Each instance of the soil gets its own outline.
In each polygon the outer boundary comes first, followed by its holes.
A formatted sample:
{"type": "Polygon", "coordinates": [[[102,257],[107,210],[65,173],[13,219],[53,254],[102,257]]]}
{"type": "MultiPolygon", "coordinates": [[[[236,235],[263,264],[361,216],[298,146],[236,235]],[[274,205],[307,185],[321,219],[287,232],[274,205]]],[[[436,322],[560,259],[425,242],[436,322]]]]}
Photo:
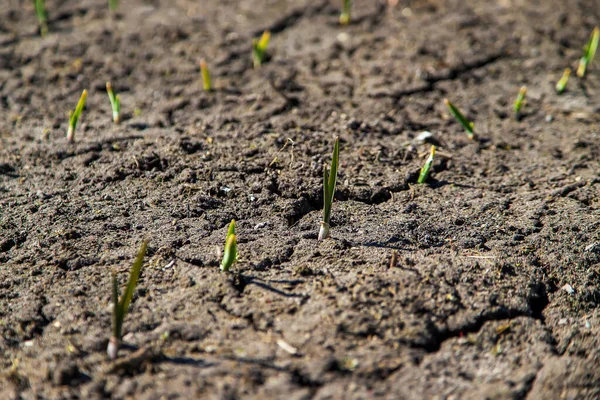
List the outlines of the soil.
{"type": "Polygon", "coordinates": [[[600,17],[596,0],[401,0],[393,7],[381,1],[355,1],[352,24],[340,28],[338,1],[290,0],[192,1],[129,0],[112,16],[104,0],[47,0],[50,34],[39,38],[32,1],[4,0],[0,12],[0,395],[4,399],[186,398],[243,399],[600,399],[600,124],[600,62],[593,64],[584,80],[572,75],[567,91],[559,97],[553,87],[566,67],[576,68],[583,46],[600,17]],[[106,345],[111,332],[111,271],[117,270],[121,287],[144,237],[151,240],[145,264],[124,328],[126,346],[115,363],[106,358],[106,345]],[[322,168],[329,163],[335,136],[341,140],[341,162],[330,239],[317,241],[322,201],[322,168]],[[230,220],[236,219],[240,257],[231,274],[219,272],[220,254],[230,220]],[[270,59],[258,70],[253,70],[249,43],[265,29],[271,29],[270,59]],[[69,113],[86,87],[90,94],[73,144],[65,140],[69,113]],[[415,182],[431,145],[418,140],[424,130],[439,148],[428,185],[415,182]],[[480,140],[470,140],[444,107],[447,97],[473,121],[480,140]],[[108,79],[122,98],[123,122],[115,126],[104,87],[108,79]],[[217,90],[204,93],[199,72],[199,59],[207,59],[217,90]],[[529,89],[520,120],[514,117],[511,105],[523,84],[529,89]]]}

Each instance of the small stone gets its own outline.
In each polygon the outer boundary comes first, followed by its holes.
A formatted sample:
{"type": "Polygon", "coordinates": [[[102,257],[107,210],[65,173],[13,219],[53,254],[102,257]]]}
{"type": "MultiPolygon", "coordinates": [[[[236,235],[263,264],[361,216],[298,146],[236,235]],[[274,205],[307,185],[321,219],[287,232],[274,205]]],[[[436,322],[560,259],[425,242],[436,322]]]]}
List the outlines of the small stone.
{"type": "Polygon", "coordinates": [[[433,137],[434,136],[431,132],[427,131],[422,131],[414,140],[414,142],[425,143],[429,142],[433,137]]]}
{"type": "Polygon", "coordinates": [[[571,295],[575,293],[575,291],[571,285],[570,284],[566,284],[561,288],[564,290],[569,294],[571,295]]]}

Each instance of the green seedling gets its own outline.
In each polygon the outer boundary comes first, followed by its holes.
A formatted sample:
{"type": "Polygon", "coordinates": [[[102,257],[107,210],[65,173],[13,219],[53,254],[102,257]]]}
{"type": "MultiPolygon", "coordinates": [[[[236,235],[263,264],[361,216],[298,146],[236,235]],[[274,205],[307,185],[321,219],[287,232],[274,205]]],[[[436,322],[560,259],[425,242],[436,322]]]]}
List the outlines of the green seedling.
{"type": "Polygon", "coordinates": [[[436,150],[435,146],[432,145],[431,148],[430,154],[421,170],[417,181],[420,185],[426,182],[429,176],[430,171],[434,158],[436,150]]]}
{"type": "Polygon", "coordinates": [[[556,90],[557,94],[561,94],[565,91],[569,78],[571,74],[571,70],[570,68],[566,68],[561,78],[557,83],[556,86],[556,90]]]}
{"type": "Polygon", "coordinates": [[[201,60],[200,63],[201,74],[202,78],[203,86],[204,91],[212,91],[212,83],[209,70],[208,71],[208,66],[205,60],[201,60]]]}
{"type": "Polygon", "coordinates": [[[109,3],[109,7],[110,11],[115,12],[117,10],[118,4],[118,0],[109,0],[108,3],[109,3]]]}
{"type": "Polygon", "coordinates": [[[271,34],[269,30],[264,31],[260,39],[256,39],[256,38],[252,40],[252,51],[254,66],[254,68],[259,68],[265,60],[266,56],[266,52],[270,39],[271,34]]]}
{"type": "Polygon", "coordinates": [[[119,124],[120,122],[120,106],[121,104],[119,95],[114,95],[110,82],[106,82],[106,88],[112,110],[112,114],[113,120],[115,124],[119,124]]]}
{"type": "Polygon", "coordinates": [[[110,359],[116,359],[118,355],[122,334],[123,322],[126,314],[139,278],[148,244],[146,239],[142,244],[130,272],[129,279],[125,291],[119,300],[119,292],[116,273],[113,271],[112,280],[112,288],[113,316],[112,326],[113,330],[107,349],[107,353],[110,359]]]}
{"type": "Polygon", "coordinates": [[[76,127],[86,102],[88,92],[84,89],[75,110],[70,112],[69,126],[67,133],[67,140],[71,142],[74,141],[76,127]]]}
{"type": "Polygon", "coordinates": [[[340,15],[339,20],[340,25],[348,25],[351,19],[351,0],[343,0],[342,10],[340,15]]]}
{"type": "Polygon", "coordinates": [[[464,128],[466,132],[469,139],[473,140],[477,137],[474,132],[474,123],[467,120],[465,116],[447,99],[445,99],[444,102],[451,114],[464,128]]]}
{"type": "Polygon", "coordinates": [[[329,237],[330,227],[330,220],[332,207],[337,179],[337,175],[339,163],[339,137],[336,137],[332,158],[331,169],[324,168],[323,183],[324,196],[323,219],[321,223],[318,236],[318,240],[323,240],[329,237]]]}
{"type": "Polygon", "coordinates": [[[225,272],[229,271],[231,267],[238,259],[239,255],[237,249],[237,240],[235,232],[235,220],[232,220],[229,226],[228,231],[226,236],[226,240],[223,259],[221,263],[221,271],[225,272]]]}
{"type": "Polygon", "coordinates": [[[48,33],[47,20],[47,15],[45,7],[45,0],[34,0],[35,11],[39,23],[40,31],[40,36],[44,36],[48,33]]]}
{"type": "Polygon", "coordinates": [[[577,77],[583,78],[585,74],[587,68],[591,63],[594,57],[598,47],[600,40],[600,28],[596,27],[593,31],[591,35],[590,39],[587,44],[584,48],[584,54],[580,60],[579,65],[577,71],[577,77]]]}
{"type": "Polygon", "coordinates": [[[518,95],[513,107],[515,114],[515,115],[518,120],[520,113],[527,92],[527,88],[524,86],[522,87],[521,87],[518,95]]]}

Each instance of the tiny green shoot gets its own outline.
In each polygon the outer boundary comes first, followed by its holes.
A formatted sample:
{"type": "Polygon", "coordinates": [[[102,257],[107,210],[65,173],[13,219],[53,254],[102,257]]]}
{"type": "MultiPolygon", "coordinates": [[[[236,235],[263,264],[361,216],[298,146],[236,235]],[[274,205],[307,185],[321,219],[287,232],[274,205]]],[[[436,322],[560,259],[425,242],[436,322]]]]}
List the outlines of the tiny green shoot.
{"type": "Polygon", "coordinates": [[[513,108],[517,119],[519,118],[521,109],[524,102],[527,91],[527,89],[524,85],[523,87],[521,87],[516,100],[515,101],[513,108]]]}
{"type": "Polygon", "coordinates": [[[252,53],[254,65],[255,69],[260,67],[265,60],[266,56],[266,52],[269,44],[271,34],[269,30],[264,31],[260,39],[256,39],[256,38],[252,40],[252,53]]]}
{"type": "Polygon", "coordinates": [[[332,207],[337,179],[337,175],[339,163],[339,137],[336,137],[332,158],[331,167],[330,171],[324,166],[323,184],[324,196],[323,219],[321,223],[318,236],[318,240],[323,240],[329,238],[330,224],[330,220],[332,207]]]}
{"type": "Polygon", "coordinates": [[[118,0],[108,0],[109,6],[110,11],[115,12],[117,10],[118,4],[119,3],[118,0]]]}
{"type": "Polygon", "coordinates": [[[577,71],[577,77],[583,78],[585,74],[587,68],[591,63],[594,57],[598,47],[600,40],[600,28],[595,27],[588,42],[584,48],[584,54],[580,60],[579,65],[577,71]]]}
{"type": "Polygon", "coordinates": [[[82,94],[74,111],[70,111],[69,127],[67,133],[67,140],[71,142],[74,141],[76,127],[86,102],[88,92],[87,90],[83,90],[82,94]]]}
{"type": "Polygon", "coordinates": [[[431,148],[430,154],[421,170],[417,181],[420,185],[426,182],[429,176],[430,171],[434,158],[436,150],[435,146],[432,145],[431,148]]]}
{"type": "Polygon", "coordinates": [[[48,32],[47,19],[47,15],[45,7],[45,0],[34,0],[35,11],[39,23],[40,31],[40,36],[45,36],[48,32]]]}
{"type": "Polygon", "coordinates": [[[351,17],[351,0],[343,0],[342,10],[340,15],[339,20],[340,25],[347,25],[350,23],[351,17]]]}
{"type": "Polygon", "coordinates": [[[203,89],[208,92],[212,90],[212,83],[210,73],[208,69],[208,65],[204,59],[200,61],[200,66],[203,85],[203,89]]]}
{"type": "Polygon", "coordinates": [[[120,122],[120,106],[121,104],[119,95],[114,95],[110,82],[106,82],[106,88],[110,103],[111,104],[113,120],[115,124],[119,124],[120,122]]]}
{"type": "Polygon", "coordinates": [[[110,359],[115,359],[117,358],[121,340],[123,323],[125,317],[140,275],[141,270],[148,245],[148,240],[144,240],[131,269],[128,282],[125,291],[119,300],[119,292],[116,274],[113,271],[112,280],[112,288],[113,316],[112,328],[113,330],[107,349],[107,353],[110,359]]]}
{"type": "Polygon", "coordinates": [[[556,86],[556,90],[557,94],[561,94],[565,91],[569,78],[571,74],[571,70],[570,68],[566,68],[561,78],[557,83],[556,86]]]}
{"type": "Polygon", "coordinates": [[[221,271],[225,272],[229,271],[231,267],[238,259],[239,255],[237,249],[237,240],[235,232],[235,220],[232,220],[229,226],[228,231],[226,236],[226,240],[223,259],[221,263],[221,271]]]}
{"type": "Polygon", "coordinates": [[[469,139],[474,140],[476,137],[474,131],[474,123],[467,120],[465,116],[447,99],[445,99],[444,102],[453,117],[462,125],[466,132],[469,139]]]}

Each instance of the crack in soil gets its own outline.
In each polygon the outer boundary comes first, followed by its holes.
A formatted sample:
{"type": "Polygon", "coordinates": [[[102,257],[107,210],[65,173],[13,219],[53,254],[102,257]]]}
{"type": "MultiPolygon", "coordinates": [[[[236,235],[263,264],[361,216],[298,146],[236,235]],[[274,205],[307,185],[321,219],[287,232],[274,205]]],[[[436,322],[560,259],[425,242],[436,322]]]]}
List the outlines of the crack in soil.
{"type": "Polygon", "coordinates": [[[321,13],[324,10],[329,6],[329,2],[323,1],[310,7],[306,7],[298,8],[284,15],[266,27],[256,30],[252,33],[253,37],[259,36],[266,30],[270,31],[273,34],[282,32],[287,29],[292,27],[298,23],[300,19],[321,13]]]}
{"type": "Polygon", "coordinates": [[[435,84],[439,82],[454,80],[465,74],[480,68],[485,67],[499,60],[507,57],[509,55],[504,51],[491,54],[457,66],[451,67],[441,73],[423,77],[424,83],[410,88],[397,90],[390,93],[386,92],[377,92],[367,95],[372,98],[383,98],[388,97],[397,101],[404,97],[416,94],[432,92],[436,89],[435,84]]]}
{"type": "MultiPolygon", "coordinates": [[[[473,320],[453,329],[439,329],[434,326],[434,340],[430,343],[425,344],[423,347],[427,352],[431,353],[439,351],[445,341],[450,339],[476,333],[481,329],[486,322],[491,322],[520,317],[529,317],[539,321],[546,328],[550,328],[546,325],[543,312],[549,303],[545,284],[537,282],[532,285],[532,292],[528,298],[528,309],[525,310],[502,307],[496,310],[489,312],[482,312],[473,320]]],[[[549,329],[552,341],[552,346],[555,341],[551,329],[549,329]]]]}

